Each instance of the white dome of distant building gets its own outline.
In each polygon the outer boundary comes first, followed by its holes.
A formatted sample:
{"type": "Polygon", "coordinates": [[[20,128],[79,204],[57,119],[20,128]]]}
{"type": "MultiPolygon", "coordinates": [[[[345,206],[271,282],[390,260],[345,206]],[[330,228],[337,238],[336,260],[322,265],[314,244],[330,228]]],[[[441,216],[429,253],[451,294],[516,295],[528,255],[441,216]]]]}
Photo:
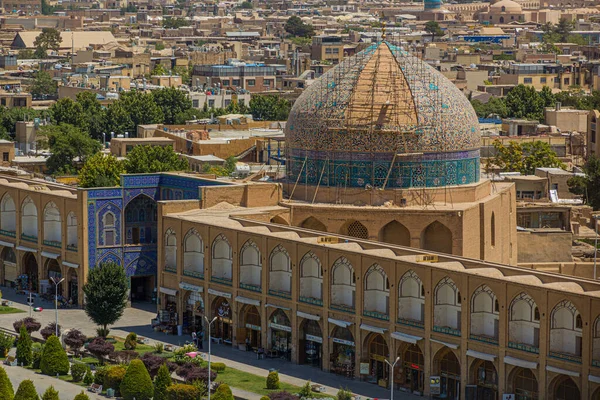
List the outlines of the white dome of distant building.
{"type": "Polygon", "coordinates": [[[495,3],[490,6],[490,12],[500,12],[521,13],[522,11],[522,6],[516,2],[511,0],[502,0],[495,3]]]}

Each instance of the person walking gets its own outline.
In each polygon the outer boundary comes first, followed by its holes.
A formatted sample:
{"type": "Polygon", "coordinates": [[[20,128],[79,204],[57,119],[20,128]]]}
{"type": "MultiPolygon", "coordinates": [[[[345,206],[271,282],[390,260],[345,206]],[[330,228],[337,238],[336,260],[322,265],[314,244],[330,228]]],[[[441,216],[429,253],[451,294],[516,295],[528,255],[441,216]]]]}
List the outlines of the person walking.
{"type": "Polygon", "coordinates": [[[195,331],[192,331],[191,335],[192,339],[192,341],[198,350],[198,339],[197,335],[195,331]]]}
{"type": "Polygon", "coordinates": [[[201,350],[203,349],[204,331],[199,331],[197,336],[198,338],[198,349],[201,350]]]}

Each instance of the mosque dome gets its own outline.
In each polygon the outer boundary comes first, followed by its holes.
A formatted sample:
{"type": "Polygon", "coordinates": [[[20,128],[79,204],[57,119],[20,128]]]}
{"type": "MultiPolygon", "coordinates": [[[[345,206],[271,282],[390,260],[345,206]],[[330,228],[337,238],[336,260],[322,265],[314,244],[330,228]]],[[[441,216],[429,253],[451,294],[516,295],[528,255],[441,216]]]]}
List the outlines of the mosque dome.
{"type": "Polygon", "coordinates": [[[496,2],[490,6],[490,13],[522,13],[522,6],[516,2],[511,0],[501,0],[496,2]]]}
{"type": "Polygon", "coordinates": [[[380,42],[343,61],[309,86],[295,102],[285,128],[288,178],[303,184],[350,187],[370,186],[381,188],[431,187],[471,183],[479,181],[479,160],[480,134],[477,116],[468,100],[452,82],[426,63],[387,42],[380,42]]]}

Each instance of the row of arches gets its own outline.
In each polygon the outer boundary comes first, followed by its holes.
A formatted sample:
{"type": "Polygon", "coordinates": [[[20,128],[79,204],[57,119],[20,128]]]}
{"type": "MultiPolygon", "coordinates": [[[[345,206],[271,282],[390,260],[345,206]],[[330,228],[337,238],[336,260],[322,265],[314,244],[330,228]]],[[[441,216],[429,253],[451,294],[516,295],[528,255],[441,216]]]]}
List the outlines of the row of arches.
{"type": "MultiPolygon", "coordinates": [[[[45,206],[43,212],[43,239],[46,244],[58,246],[62,245],[62,218],[60,210],[53,201],[49,201],[45,206]]],[[[31,197],[27,196],[22,202],[20,208],[21,232],[23,239],[37,240],[38,236],[38,209],[31,197]]],[[[6,193],[0,202],[0,229],[7,233],[16,233],[17,210],[15,202],[10,194],[6,193]]],[[[68,246],[77,246],[77,216],[72,210],[67,216],[67,227],[66,238],[68,246]]]]}

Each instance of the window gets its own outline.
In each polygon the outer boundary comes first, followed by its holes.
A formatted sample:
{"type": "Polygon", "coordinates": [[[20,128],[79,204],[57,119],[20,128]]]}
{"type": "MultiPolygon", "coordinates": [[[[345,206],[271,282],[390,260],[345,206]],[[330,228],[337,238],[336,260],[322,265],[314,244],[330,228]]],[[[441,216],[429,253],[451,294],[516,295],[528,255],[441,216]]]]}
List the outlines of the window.
{"type": "Polygon", "coordinates": [[[532,84],[532,78],[530,77],[526,78],[528,77],[524,78],[524,84],[532,84]]]}
{"type": "Polygon", "coordinates": [[[534,314],[534,319],[535,321],[539,321],[540,319],[540,315],[538,307],[535,307],[534,314]]]}
{"type": "Polygon", "coordinates": [[[504,6],[501,7],[501,12],[505,12],[506,11],[506,7],[504,6]]]}
{"type": "Polygon", "coordinates": [[[115,223],[115,215],[111,212],[107,212],[104,216],[104,245],[107,246],[115,246],[115,234],[116,230],[115,223]]]}
{"type": "Polygon", "coordinates": [[[255,79],[248,79],[247,82],[247,86],[255,86],[255,79]]]}
{"type": "Polygon", "coordinates": [[[7,152],[3,152],[3,161],[9,161],[9,153],[7,152]]]}
{"type": "Polygon", "coordinates": [[[554,79],[554,83],[560,83],[560,78],[556,77],[554,79]]]}
{"type": "Polygon", "coordinates": [[[564,78],[564,83],[565,85],[569,85],[570,83],[570,78],[564,78]]]}
{"type": "Polygon", "coordinates": [[[223,80],[222,83],[223,86],[225,87],[230,85],[230,81],[228,80],[223,80]]]}
{"type": "Polygon", "coordinates": [[[215,104],[215,100],[208,100],[208,107],[210,108],[214,108],[215,104]]]}
{"type": "Polygon", "coordinates": [[[233,79],[232,82],[232,86],[236,87],[240,86],[240,80],[238,79],[233,79]]]}
{"type": "Polygon", "coordinates": [[[196,99],[192,101],[193,105],[193,108],[199,108],[199,100],[196,99]]]}
{"type": "Polygon", "coordinates": [[[583,324],[582,321],[581,315],[578,314],[576,318],[576,328],[578,329],[582,329],[583,324]]]}
{"type": "Polygon", "coordinates": [[[547,78],[545,77],[541,77],[540,79],[540,83],[545,84],[547,82],[547,78]]]}
{"type": "Polygon", "coordinates": [[[591,132],[591,141],[592,143],[596,143],[596,133],[593,129],[591,132]]]}
{"type": "Polygon", "coordinates": [[[271,80],[269,79],[264,79],[263,84],[265,86],[270,86],[271,84],[271,80]]]}

